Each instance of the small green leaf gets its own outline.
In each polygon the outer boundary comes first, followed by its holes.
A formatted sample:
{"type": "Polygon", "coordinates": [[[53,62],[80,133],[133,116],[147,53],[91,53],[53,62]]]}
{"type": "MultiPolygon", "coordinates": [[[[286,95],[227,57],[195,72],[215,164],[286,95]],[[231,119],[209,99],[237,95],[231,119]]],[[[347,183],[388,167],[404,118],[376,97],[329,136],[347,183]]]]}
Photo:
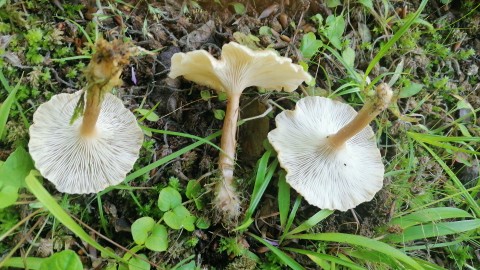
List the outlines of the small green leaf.
{"type": "Polygon", "coordinates": [[[336,7],[340,5],[341,5],[341,4],[340,0],[326,0],[327,7],[332,8],[336,7]]]}
{"type": "Polygon", "coordinates": [[[168,235],[166,227],[162,225],[156,224],[155,224],[152,231],[150,236],[146,239],[145,244],[146,247],[151,250],[159,252],[166,251],[168,248],[168,235]]]}
{"type": "Polygon", "coordinates": [[[197,228],[201,229],[205,229],[209,228],[211,224],[210,225],[210,221],[204,218],[199,218],[197,219],[195,224],[197,228]]]}
{"type": "Polygon", "coordinates": [[[144,217],[137,219],[131,226],[131,231],[133,239],[134,240],[136,244],[140,245],[145,243],[149,234],[152,230],[154,228],[155,222],[152,217],[144,217]]]}
{"type": "Polygon", "coordinates": [[[171,211],[167,211],[164,215],[163,218],[166,224],[171,228],[177,230],[181,228],[184,217],[183,218],[176,215],[173,211],[174,210],[169,210],[171,211]]]}
{"type": "Polygon", "coordinates": [[[18,197],[18,188],[14,186],[8,185],[6,186],[0,187],[0,209],[5,208],[12,205],[17,201],[18,197]]]}
{"type": "Polygon", "coordinates": [[[146,256],[147,255],[141,254],[137,255],[142,258],[133,257],[129,260],[128,269],[131,270],[150,270],[151,267],[146,256]],[[143,258],[144,260],[140,259],[143,258]]]}
{"type": "Polygon", "coordinates": [[[218,92],[218,99],[219,101],[223,101],[227,100],[228,96],[225,92],[218,92]]]}
{"type": "Polygon", "coordinates": [[[193,199],[199,196],[199,195],[201,191],[201,185],[195,180],[190,180],[187,185],[185,195],[186,195],[188,199],[193,199]]]}
{"type": "Polygon", "coordinates": [[[182,223],[182,227],[186,229],[186,230],[191,232],[195,230],[195,225],[196,217],[190,214],[184,219],[182,223]]]}
{"type": "Polygon", "coordinates": [[[424,85],[412,82],[411,83],[407,85],[401,89],[399,94],[399,98],[405,98],[410,97],[416,94],[421,91],[424,85]]]}
{"type": "Polygon", "coordinates": [[[162,189],[159,195],[158,202],[158,207],[163,211],[167,211],[174,208],[179,205],[181,204],[182,200],[180,193],[178,191],[171,187],[167,187],[163,189],[162,189]]]}
{"type": "Polygon", "coordinates": [[[183,205],[180,205],[169,211],[165,213],[163,218],[165,222],[170,228],[178,230],[179,229],[183,227],[184,228],[189,231],[193,231],[194,229],[194,223],[196,218],[192,215],[190,213],[183,205]]]}
{"type": "Polygon", "coordinates": [[[214,117],[219,120],[223,120],[225,116],[225,112],[224,110],[216,109],[214,111],[214,117]]]}
{"type": "Polygon", "coordinates": [[[33,162],[28,152],[23,148],[19,147],[9,156],[5,162],[0,168],[0,186],[5,185],[9,185],[20,188],[25,186],[24,181],[25,178],[30,172],[33,168],[33,162]]]}
{"type": "Polygon", "coordinates": [[[209,90],[201,90],[201,94],[200,92],[201,97],[204,101],[208,101],[211,97],[211,94],[209,90]]]}
{"type": "Polygon", "coordinates": [[[358,0],[358,2],[369,9],[373,10],[373,4],[372,0],[358,0]]]}
{"type": "Polygon", "coordinates": [[[347,46],[347,47],[342,53],[342,57],[347,65],[352,68],[354,67],[355,55],[355,51],[351,48],[347,46]]]}
{"type": "Polygon", "coordinates": [[[317,40],[315,34],[311,32],[309,32],[303,36],[300,46],[300,50],[304,58],[309,59],[315,55],[318,51],[318,50],[322,45],[323,43],[319,40],[317,40]]]}
{"type": "Polygon", "coordinates": [[[135,111],[140,113],[143,116],[149,121],[154,122],[158,121],[161,118],[158,115],[151,110],[145,109],[136,109],[135,111]]]}
{"type": "Polygon", "coordinates": [[[270,27],[266,26],[261,26],[263,27],[260,27],[259,31],[259,35],[265,35],[269,36],[272,35],[272,32],[270,27]]]}
{"type": "Polygon", "coordinates": [[[66,269],[73,270],[83,270],[83,266],[79,257],[74,251],[70,250],[65,250],[54,254],[48,258],[43,261],[40,266],[39,270],[62,270],[66,269]]]}
{"type": "Polygon", "coordinates": [[[20,147],[14,151],[0,167],[0,208],[4,208],[9,206],[15,203],[18,197],[18,189],[25,186],[24,182],[25,178],[33,168],[33,161],[28,153],[24,148],[20,147]]]}
{"type": "Polygon", "coordinates": [[[245,6],[241,3],[240,3],[234,2],[236,3],[231,3],[231,5],[232,5],[234,9],[236,14],[241,15],[245,14],[246,10],[245,6]]]}
{"type": "Polygon", "coordinates": [[[341,42],[345,28],[346,24],[344,19],[341,15],[339,16],[329,15],[326,20],[327,27],[325,33],[325,35],[336,49],[340,50],[342,46],[341,42]]]}

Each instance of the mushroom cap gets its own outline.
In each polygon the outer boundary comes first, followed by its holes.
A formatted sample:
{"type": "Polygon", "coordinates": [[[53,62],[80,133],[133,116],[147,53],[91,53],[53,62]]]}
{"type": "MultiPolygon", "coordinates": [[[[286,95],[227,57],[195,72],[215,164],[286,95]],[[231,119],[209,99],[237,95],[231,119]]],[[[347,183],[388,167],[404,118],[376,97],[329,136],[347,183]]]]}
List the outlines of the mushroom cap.
{"type": "Polygon", "coordinates": [[[60,192],[79,194],[99,192],[109,186],[118,184],[124,180],[126,175],[132,168],[139,155],[139,151],[143,141],[143,133],[138,125],[135,117],[132,112],[125,108],[121,100],[109,93],[105,93],[100,114],[96,126],[95,134],[91,136],[80,136],[80,129],[82,122],[79,118],[71,126],[69,123],[75,107],[81,95],[81,91],[71,94],[60,94],[53,96],[51,100],[39,106],[33,117],[33,124],[30,128],[29,150],[37,168],[43,176],[52,182],[60,192]]]}
{"type": "Polygon", "coordinates": [[[384,168],[379,150],[377,147],[372,129],[368,126],[347,141],[342,147],[335,149],[327,143],[327,136],[334,134],[353,119],[357,113],[351,106],[322,97],[305,97],[297,102],[295,111],[285,111],[276,116],[276,128],[268,134],[269,141],[278,153],[278,159],[281,165],[287,172],[286,181],[311,204],[320,208],[345,211],[354,207],[363,202],[371,200],[375,194],[381,189],[383,184],[384,168]]]}
{"type": "Polygon", "coordinates": [[[181,76],[198,84],[207,86],[217,91],[240,94],[246,88],[252,86],[256,86],[264,88],[268,90],[282,90],[290,92],[296,89],[302,82],[310,80],[311,76],[300,66],[292,63],[291,59],[279,56],[270,50],[254,51],[247,47],[234,42],[230,42],[222,47],[221,59],[217,60],[210,54],[204,50],[198,50],[185,53],[176,53],[172,58],[171,70],[168,77],[174,78],[181,76]]]}

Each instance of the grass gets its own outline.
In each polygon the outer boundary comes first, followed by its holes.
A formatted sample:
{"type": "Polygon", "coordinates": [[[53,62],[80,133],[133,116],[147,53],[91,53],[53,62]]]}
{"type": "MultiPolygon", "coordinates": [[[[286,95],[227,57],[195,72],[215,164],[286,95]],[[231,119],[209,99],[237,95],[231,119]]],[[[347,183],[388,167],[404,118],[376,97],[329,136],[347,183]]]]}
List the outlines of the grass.
{"type": "MultiPolygon", "coordinates": [[[[153,58],[147,54],[133,61],[139,84],[134,86],[125,75],[124,99],[132,110],[137,109],[139,122],[148,136],[138,163],[122,184],[108,188],[95,195],[61,196],[33,170],[13,185],[4,179],[15,179],[29,168],[16,166],[29,155],[13,154],[16,149],[26,148],[28,137],[13,126],[28,131],[36,107],[54,94],[66,91],[51,75],[55,73],[72,87],[82,86],[81,70],[90,58],[91,46],[99,35],[107,35],[117,19],[122,19],[121,33],[127,38],[143,44],[154,41],[166,47],[148,50],[166,52],[174,44],[184,50],[180,33],[190,33],[196,29],[181,20],[201,24],[205,14],[197,7],[207,7],[220,12],[229,12],[241,26],[243,18],[255,17],[256,8],[267,8],[257,1],[240,1],[246,13],[238,14],[224,1],[218,1],[209,6],[202,2],[190,1],[174,13],[160,3],[149,1],[132,6],[121,1],[112,2],[105,11],[112,10],[113,15],[97,16],[97,24],[84,23],[74,6],[64,5],[64,12],[59,11],[48,1],[42,8],[33,1],[26,0],[22,9],[13,4],[6,12],[0,10],[0,33],[15,36],[4,50],[18,55],[29,54],[24,60],[32,69],[19,68],[2,58],[0,101],[0,157],[6,156],[0,166],[0,203],[13,191],[18,197],[13,204],[0,210],[0,247],[0,267],[40,269],[49,263],[62,261],[81,262],[74,269],[92,268],[95,259],[108,269],[189,269],[234,267],[238,269],[477,269],[480,265],[474,251],[480,247],[478,234],[480,230],[479,175],[464,173],[471,171],[480,154],[478,114],[471,92],[479,82],[478,76],[466,76],[461,84],[457,73],[447,69],[445,63],[457,63],[464,67],[475,61],[466,48],[453,51],[450,45],[458,42],[452,32],[475,33],[480,27],[474,18],[479,14],[479,5],[470,0],[448,7],[466,12],[445,23],[431,2],[424,0],[417,6],[407,1],[410,12],[404,16],[394,10],[399,6],[384,0],[372,6],[372,1],[359,1],[344,7],[331,0],[332,22],[303,10],[305,24],[299,25],[300,15],[286,8],[290,24],[280,32],[292,40],[280,53],[300,60],[302,55],[309,55],[302,64],[317,79],[296,93],[268,95],[277,111],[266,116],[271,120],[280,108],[292,109],[295,102],[308,92],[341,100],[355,106],[361,104],[371,88],[380,81],[388,81],[398,95],[393,105],[375,121],[376,139],[381,148],[386,169],[384,189],[373,200],[345,213],[311,207],[291,188],[271,146],[264,144],[264,150],[251,164],[239,158],[237,171],[244,180],[237,183],[243,195],[243,214],[238,221],[224,222],[210,203],[217,156],[220,121],[214,119],[214,111],[224,109],[224,102],[215,98],[203,99],[184,82],[163,88],[152,88],[150,81],[160,80],[163,87],[167,70],[162,70],[164,53],[153,58]],[[129,232],[131,224],[143,218],[154,221],[156,227],[140,228],[140,235],[147,235],[143,242],[129,232]],[[62,37],[78,39],[76,43],[56,39],[51,27],[60,27],[63,22],[67,27],[62,37]],[[351,38],[361,35],[355,26],[363,23],[369,28],[371,41],[351,38]],[[159,207],[157,198],[168,190],[171,195],[172,208],[159,207]],[[174,212],[175,206],[194,217],[195,221],[191,224],[174,212]],[[155,251],[155,237],[169,243],[167,251],[155,251]],[[44,17],[34,16],[25,21],[24,10],[44,12],[44,17]],[[39,245],[58,241],[45,255],[40,252],[39,245]],[[151,63],[160,63],[156,75],[149,75],[151,63]],[[177,98],[179,107],[165,109],[173,97],[177,98]],[[74,253],[62,253],[70,241],[74,243],[74,253]],[[306,24],[315,30],[304,41],[306,24]],[[171,92],[167,98],[155,95],[166,89],[171,92]],[[167,21],[176,14],[183,14],[173,24],[167,21]],[[371,19],[357,22],[356,13],[371,19]],[[330,31],[336,27],[344,34],[340,37],[330,31]],[[69,37],[65,32],[77,29],[76,36],[69,37]],[[463,117],[458,114],[460,107],[468,111],[463,117]],[[156,22],[160,17],[164,20],[161,30],[156,22]],[[188,228],[174,225],[185,221],[188,228]],[[11,211],[24,213],[20,216],[10,215],[11,211]],[[349,53],[354,50],[354,66],[349,53]],[[42,62],[50,54],[50,62],[42,62]]],[[[244,40],[236,40],[264,48],[279,41],[272,31],[259,32],[260,27],[275,28],[273,16],[253,24],[244,40]]],[[[235,25],[225,23],[225,27],[238,31],[235,25]]],[[[247,149],[239,149],[239,154],[248,153],[247,149]]]]}

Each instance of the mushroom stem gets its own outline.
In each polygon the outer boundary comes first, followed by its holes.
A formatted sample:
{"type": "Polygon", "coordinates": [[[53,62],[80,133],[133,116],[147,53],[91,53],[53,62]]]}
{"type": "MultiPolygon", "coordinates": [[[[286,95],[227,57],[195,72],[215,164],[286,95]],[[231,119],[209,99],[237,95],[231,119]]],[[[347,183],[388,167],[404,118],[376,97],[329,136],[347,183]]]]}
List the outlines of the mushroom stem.
{"type": "Polygon", "coordinates": [[[85,71],[85,76],[88,82],[86,93],[87,97],[80,134],[83,136],[89,136],[94,134],[95,128],[100,112],[102,100],[104,94],[111,91],[113,87],[121,85],[122,81],[120,77],[123,67],[128,63],[130,55],[129,45],[117,40],[110,42],[100,39],[96,45],[96,51],[93,55],[91,60],[85,71]]]}
{"type": "Polygon", "coordinates": [[[233,215],[237,215],[239,208],[237,195],[236,195],[233,183],[233,175],[235,163],[236,141],[237,120],[239,115],[239,110],[240,94],[232,93],[229,97],[222,131],[221,146],[222,152],[220,152],[219,161],[219,168],[223,177],[217,188],[217,202],[219,207],[229,212],[233,215]]]}
{"type": "Polygon", "coordinates": [[[346,125],[342,128],[335,134],[328,137],[328,139],[333,148],[337,149],[343,146],[345,142],[351,138],[362,130],[381,112],[387,108],[389,104],[392,97],[393,93],[389,86],[385,82],[376,87],[375,92],[375,97],[371,100],[367,101],[362,108],[354,118],[346,125]]]}
{"type": "Polygon", "coordinates": [[[83,120],[80,131],[82,136],[88,136],[94,134],[95,126],[99,116],[101,107],[101,91],[99,86],[95,84],[87,90],[86,104],[83,120]]]}

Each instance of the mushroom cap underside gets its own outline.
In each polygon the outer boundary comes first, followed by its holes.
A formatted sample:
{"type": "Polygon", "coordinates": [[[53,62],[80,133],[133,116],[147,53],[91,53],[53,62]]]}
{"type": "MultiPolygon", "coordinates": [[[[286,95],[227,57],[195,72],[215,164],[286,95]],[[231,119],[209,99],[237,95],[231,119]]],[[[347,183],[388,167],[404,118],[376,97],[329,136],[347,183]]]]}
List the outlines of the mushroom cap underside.
{"type": "Polygon", "coordinates": [[[354,207],[363,202],[371,200],[376,193],[381,189],[383,184],[384,168],[379,150],[377,147],[372,129],[368,126],[347,141],[342,147],[335,149],[328,144],[327,136],[334,134],[353,119],[357,113],[353,108],[346,104],[321,97],[306,97],[297,102],[295,110],[281,112],[276,118],[277,128],[271,131],[268,136],[269,140],[278,153],[278,158],[281,165],[287,172],[286,181],[311,204],[320,208],[345,211],[354,207]]]}
{"type": "Polygon", "coordinates": [[[81,95],[81,91],[71,94],[60,94],[53,96],[51,100],[39,106],[33,117],[33,124],[30,128],[29,150],[37,168],[43,176],[53,183],[60,192],[79,194],[99,192],[109,186],[115,185],[124,180],[126,175],[132,168],[138,157],[143,140],[143,133],[138,125],[132,112],[125,108],[121,100],[109,93],[105,94],[100,113],[95,129],[95,134],[90,136],[80,136],[80,129],[83,117],[79,117],[71,126],[69,123],[75,107],[81,95]]]}
{"type": "Polygon", "coordinates": [[[198,50],[185,53],[176,53],[172,58],[172,63],[169,77],[174,78],[182,75],[186,79],[201,85],[207,86],[217,91],[240,94],[246,88],[252,86],[256,86],[264,88],[268,90],[281,90],[289,92],[294,91],[302,82],[311,80],[311,77],[300,65],[292,64],[291,59],[279,56],[270,50],[254,51],[247,47],[234,42],[230,42],[222,47],[221,59],[217,60],[210,54],[204,50],[198,50]]]}

